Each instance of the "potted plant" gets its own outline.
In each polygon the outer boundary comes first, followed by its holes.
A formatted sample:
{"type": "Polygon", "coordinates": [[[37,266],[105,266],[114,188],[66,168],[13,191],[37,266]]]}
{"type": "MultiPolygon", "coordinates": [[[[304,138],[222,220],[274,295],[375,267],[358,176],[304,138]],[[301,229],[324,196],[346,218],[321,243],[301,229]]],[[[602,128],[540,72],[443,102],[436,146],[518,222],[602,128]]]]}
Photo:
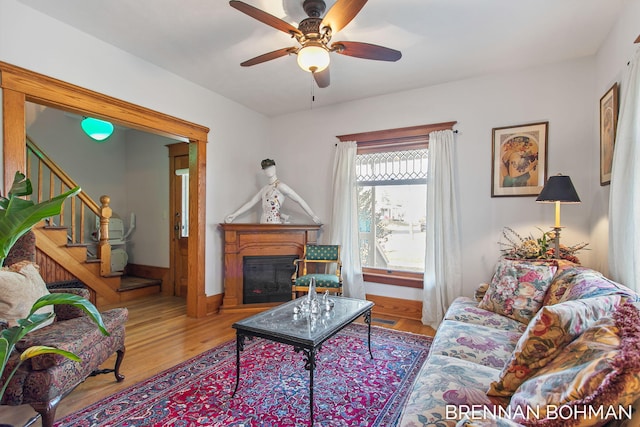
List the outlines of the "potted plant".
{"type": "MultiPolygon", "coordinates": [[[[69,197],[78,193],[81,189],[77,187],[49,200],[36,204],[32,201],[20,198],[24,196],[30,196],[33,190],[30,180],[22,173],[16,172],[13,184],[8,194],[8,198],[0,196],[0,268],[11,248],[20,237],[27,232],[36,224],[42,220],[60,213],[63,202],[69,197]]],[[[4,375],[9,360],[17,342],[30,332],[55,316],[54,312],[48,313],[36,313],[40,308],[51,305],[66,304],[82,309],[97,325],[103,335],[109,335],[104,325],[100,314],[95,306],[89,301],[77,295],[62,293],[44,295],[35,302],[26,318],[17,320],[17,325],[2,330],[0,334],[0,376],[4,375]]],[[[0,402],[8,385],[18,368],[25,360],[41,354],[55,353],[76,361],[81,361],[78,356],[70,352],[46,346],[34,346],[25,350],[20,356],[20,360],[7,376],[0,390],[0,402]]]]}

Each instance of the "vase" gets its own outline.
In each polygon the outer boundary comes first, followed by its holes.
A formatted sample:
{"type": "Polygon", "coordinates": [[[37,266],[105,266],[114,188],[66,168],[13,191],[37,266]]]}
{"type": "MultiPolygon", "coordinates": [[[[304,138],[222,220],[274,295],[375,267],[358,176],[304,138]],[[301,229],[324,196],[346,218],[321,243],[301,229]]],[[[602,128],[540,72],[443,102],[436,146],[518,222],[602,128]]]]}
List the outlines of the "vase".
{"type": "Polygon", "coordinates": [[[308,297],[309,301],[315,301],[317,298],[316,285],[316,281],[314,277],[311,277],[309,286],[308,297]]]}

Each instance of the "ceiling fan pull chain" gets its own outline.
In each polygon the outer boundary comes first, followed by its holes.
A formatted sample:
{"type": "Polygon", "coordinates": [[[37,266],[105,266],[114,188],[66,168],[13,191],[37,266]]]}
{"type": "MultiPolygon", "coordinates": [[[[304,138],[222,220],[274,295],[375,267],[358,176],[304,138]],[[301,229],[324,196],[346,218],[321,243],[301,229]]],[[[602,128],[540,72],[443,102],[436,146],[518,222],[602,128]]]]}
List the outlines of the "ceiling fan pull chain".
{"type": "Polygon", "coordinates": [[[311,98],[310,109],[313,109],[313,105],[315,101],[315,80],[313,76],[313,73],[310,73],[310,82],[311,94],[311,98]]]}

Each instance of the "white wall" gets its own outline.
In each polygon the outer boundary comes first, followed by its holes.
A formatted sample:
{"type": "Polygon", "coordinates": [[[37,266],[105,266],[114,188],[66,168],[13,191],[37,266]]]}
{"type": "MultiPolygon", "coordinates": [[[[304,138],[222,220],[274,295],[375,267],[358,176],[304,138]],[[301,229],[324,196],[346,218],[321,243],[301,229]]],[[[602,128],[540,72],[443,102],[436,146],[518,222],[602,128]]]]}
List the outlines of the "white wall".
{"type": "MultiPolygon", "coordinates": [[[[595,75],[595,82],[592,103],[599,105],[599,100],[614,83],[618,82],[621,97],[624,90],[623,79],[627,69],[626,65],[640,45],[632,43],[640,33],[639,21],[640,23],[640,0],[631,0],[620,15],[617,23],[608,36],[596,56],[595,75]]],[[[590,220],[592,228],[591,241],[599,243],[593,247],[594,267],[606,274],[608,270],[608,215],[610,186],[599,186],[599,178],[593,181],[593,190],[595,202],[591,213],[590,220]]],[[[599,142],[599,110],[596,110],[593,120],[595,125],[593,129],[595,139],[599,142]]],[[[594,162],[592,167],[598,170],[600,160],[599,145],[596,145],[593,158],[594,162]]]]}
{"type": "Polygon", "coordinates": [[[168,268],[170,266],[169,247],[170,243],[169,226],[172,217],[169,213],[169,175],[170,171],[167,145],[177,142],[167,138],[135,130],[128,130],[126,140],[125,171],[126,195],[126,211],[120,213],[128,230],[130,214],[134,213],[137,219],[135,228],[131,235],[127,248],[130,263],[168,268]]]}
{"type": "Polygon", "coordinates": [[[50,108],[40,108],[34,104],[28,102],[26,111],[27,121],[27,133],[38,147],[65,171],[72,179],[80,184],[85,192],[89,195],[98,203],[101,195],[109,195],[112,200],[112,208],[114,212],[121,213],[126,209],[125,160],[126,141],[125,132],[116,130],[112,136],[105,143],[97,143],[89,138],[80,128],[80,117],[75,115],[65,115],[62,111],[50,108]]]}
{"type": "MultiPolygon", "coordinates": [[[[490,198],[492,128],[549,120],[548,160],[548,175],[560,172],[570,176],[583,202],[579,205],[562,206],[565,243],[577,243],[589,239],[589,213],[595,200],[589,185],[599,175],[592,167],[594,150],[588,148],[596,145],[592,129],[595,106],[591,95],[594,82],[594,62],[592,57],[522,71],[499,74],[352,102],[332,107],[305,111],[272,119],[271,136],[274,147],[274,156],[281,166],[279,176],[295,188],[319,214],[329,230],[331,172],[336,135],[457,120],[456,128],[460,131],[456,138],[462,224],[462,258],[464,289],[465,295],[471,295],[477,284],[490,279],[493,268],[500,254],[498,243],[503,226],[509,226],[524,234],[537,232],[536,227],[547,229],[553,224],[554,214],[552,205],[535,203],[534,197],[490,198]]],[[[367,292],[375,294],[420,299],[420,292],[391,286],[368,284],[367,292]]],[[[590,252],[586,252],[580,257],[587,266],[591,261],[590,252]]]]}
{"type": "Polygon", "coordinates": [[[267,119],[262,115],[155,66],[35,11],[13,0],[1,0],[0,5],[0,60],[80,86],[211,128],[207,150],[206,231],[206,294],[210,295],[222,293],[222,244],[218,224],[224,216],[242,202],[243,195],[236,192],[233,188],[245,188],[254,184],[255,163],[253,157],[255,152],[258,162],[267,151],[266,146],[267,119]]]}

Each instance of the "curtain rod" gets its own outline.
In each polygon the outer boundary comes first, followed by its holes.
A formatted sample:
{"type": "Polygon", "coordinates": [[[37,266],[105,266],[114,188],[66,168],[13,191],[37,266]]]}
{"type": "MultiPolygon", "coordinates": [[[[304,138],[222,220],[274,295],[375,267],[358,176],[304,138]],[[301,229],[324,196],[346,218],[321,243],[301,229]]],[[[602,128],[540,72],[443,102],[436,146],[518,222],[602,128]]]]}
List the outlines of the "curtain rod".
{"type": "Polygon", "coordinates": [[[407,127],[366,132],[342,135],[337,135],[337,138],[341,141],[348,141],[353,140],[358,142],[379,140],[392,139],[400,137],[427,136],[431,131],[442,130],[448,130],[453,128],[453,126],[457,124],[457,121],[450,121],[452,122],[447,122],[407,127]]]}
{"type": "MultiPolygon", "coordinates": [[[[397,144],[393,143],[387,144],[382,143],[382,140],[381,140],[379,145],[376,146],[383,147],[396,145],[400,145],[403,143],[397,144]]],[[[460,134],[462,133],[458,130],[453,130],[451,131],[455,134],[460,134]]],[[[339,144],[335,143],[334,146],[336,146],[339,144]]],[[[401,138],[394,138],[397,139],[403,139],[401,138]]],[[[410,142],[409,143],[410,145],[410,142]]]]}

